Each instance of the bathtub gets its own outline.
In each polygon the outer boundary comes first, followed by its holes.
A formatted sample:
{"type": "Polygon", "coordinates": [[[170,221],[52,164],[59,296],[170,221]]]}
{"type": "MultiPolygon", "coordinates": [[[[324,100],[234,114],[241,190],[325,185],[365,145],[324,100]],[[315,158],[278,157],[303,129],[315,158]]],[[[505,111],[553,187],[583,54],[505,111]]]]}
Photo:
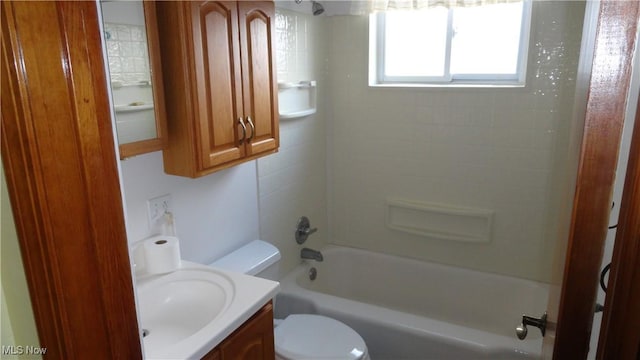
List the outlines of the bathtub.
{"type": "Polygon", "coordinates": [[[340,320],[358,331],[366,341],[372,360],[389,359],[487,359],[496,360],[519,359],[539,359],[543,339],[537,329],[531,329],[525,341],[517,340],[514,329],[520,322],[522,314],[538,316],[545,311],[548,291],[546,284],[499,275],[486,273],[338,246],[330,246],[322,250],[324,262],[305,261],[281,280],[281,290],[276,299],[275,316],[281,319],[292,313],[322,314],[340,320]],[[317,271],[317,279],[309,280],[309,271],[313,266],[317,271]]]}

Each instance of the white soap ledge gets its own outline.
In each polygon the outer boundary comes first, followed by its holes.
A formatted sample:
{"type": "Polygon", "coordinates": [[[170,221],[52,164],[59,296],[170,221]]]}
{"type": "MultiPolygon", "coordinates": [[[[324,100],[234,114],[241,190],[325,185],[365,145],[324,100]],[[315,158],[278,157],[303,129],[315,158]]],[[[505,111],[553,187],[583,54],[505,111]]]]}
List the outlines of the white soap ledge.
{"type": "Polygon", "coordinates": [[[491,241],[494,210],[472,208],[402,199],[387,199],[386,214],[386,223],[388,228],[408,233],[434,239],[478,243],[487,243],[491,241]]]}
{"type": "Polygon", "coordinates": [[[278,83],[279,95],[279,116],[281,120],[301,118],[314,114],[317,110],[317,82],[314,80],[291,82],[282,82],[278,83]]]}

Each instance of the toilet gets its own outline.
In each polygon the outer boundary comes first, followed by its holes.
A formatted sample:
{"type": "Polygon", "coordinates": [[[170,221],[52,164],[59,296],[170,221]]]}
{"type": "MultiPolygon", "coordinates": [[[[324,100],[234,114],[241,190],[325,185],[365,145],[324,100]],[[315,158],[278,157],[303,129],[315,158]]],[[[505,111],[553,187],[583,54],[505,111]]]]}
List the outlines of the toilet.
{"type": "MultiPolygon", "coordinates": [[[[366,344],[360,335],[354,330],[342,322],[322,315],[302,314],[293,314],[283,319],[274,321],[275,325],[274,331],[276,359],[287,360],[314,359],[330,359],[369,360],[366,344]]],[[[278,264],[281,256],[279,250],[274,246],[261,240],[254,240],[248,244],[210,264],[210,266],[230,271],[239,272],[276,281],[278,272],[278,264]]]]}

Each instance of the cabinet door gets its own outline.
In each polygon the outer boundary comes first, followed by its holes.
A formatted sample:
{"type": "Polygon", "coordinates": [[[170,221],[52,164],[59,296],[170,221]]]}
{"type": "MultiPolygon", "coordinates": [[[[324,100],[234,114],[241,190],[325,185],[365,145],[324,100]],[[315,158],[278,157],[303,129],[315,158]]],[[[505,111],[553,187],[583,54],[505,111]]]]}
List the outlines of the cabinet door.
{"type": "Polygon", "coordinates": [[[240,34],[243,70],[242,74],[243,80],[244,109],[245,117],[251,118],[247,147],[247,155],[250,156],[278,149],[279,143],[278,122],[277,85],[275,63],[275,48],[273,32],[275,31],[275,10],[273,2],[255,1],[238,1],[240,34]]]}
{"type": "Polygon", "coordinates": [[[270,303],[266,305],[241,327],[224,341],[219,348],[222,360],[271,360],[275,358],[274,332],[273,329],[273,305],[270,303]]]}
{"type": "Polygon", "coordinates": [[[243,122],[241,70],[237,7],[237,2],[209,1],[187,3],[191,8],[191,29],[193,36],[193,48],[195,71],[195,83],[197,96],[196,119],[194,127],[198,161],[201,170],[237,160],[245,156],[244,140],[248,134],[239,122],[243,122]]]}
{"type": "Polygon", "coordinates": [[[200,359],[203,360],[221,360],[221,357],[220,352],[218,348],[216,348],[210,352],[200,359]]]}

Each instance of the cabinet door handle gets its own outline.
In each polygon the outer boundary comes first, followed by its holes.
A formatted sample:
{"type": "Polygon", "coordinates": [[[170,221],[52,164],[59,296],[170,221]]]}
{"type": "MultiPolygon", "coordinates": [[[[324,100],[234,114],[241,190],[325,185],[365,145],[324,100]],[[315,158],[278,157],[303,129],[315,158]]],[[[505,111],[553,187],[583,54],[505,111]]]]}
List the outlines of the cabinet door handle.
{"type": "Polygon", "coordinates": [[[251,134],[247,140],[247,142],[249,142],[254,138],[255,132],[255,127],[250,116],[247,116],[247,120],[251,128],[251,134]]]}
{"type": "Polygon", "coordinates": [[[244,122],[242,117],[239,117],[238,121],[240,126],[242,127],[242,137],[239,141],[240,144],[242,144],[246,138],[246,133],[247,131],[246,126],[244,122]]]}

